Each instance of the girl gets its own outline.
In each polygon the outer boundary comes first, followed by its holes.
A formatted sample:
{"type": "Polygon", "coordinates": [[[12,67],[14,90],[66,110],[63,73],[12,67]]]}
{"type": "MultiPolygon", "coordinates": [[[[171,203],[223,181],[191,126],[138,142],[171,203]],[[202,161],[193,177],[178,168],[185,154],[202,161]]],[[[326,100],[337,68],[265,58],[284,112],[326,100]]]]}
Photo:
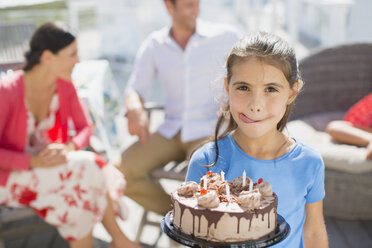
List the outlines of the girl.
{"type": "Polygon", "coordinates": [[[119,197],[124,187],[124,179],[118,171],[94,153],[81,151],[74,151],[87,145],[92,132],[91,121],[82,108],[71,80],[71,73],[74,66],[79,60],[76,39],[64,26],[58,23],[46,23],[37,29],[30,42],[30,50],[26,55],[26,64],[23,70],[8,74],[0,80],[0,204],[16,207],[29,206],[44,220],[57,228],[62,237],[67,240],[72,248],[92,247],[92,229],[97,222],[101,221],[113,238],[111,247],[127,247],[136,248],[141,247],[130,241],[122,232],[116,222],[111,197],[119,197]],[[68,135],[69,121],[73,123],[77,134],[70,139],[68,135]],[[107,180],[110,180],[110,197],[108,193],[107,180]]]}
{"type": "Polygon", "coordinates": [[[191,159],[186,180],[199,182],[200,178],[209,170],[219,173],[225,171],[226,180],[230,181],[242,175],[244,169],[250,178],[257,182],[260,177],[271,183],[274,191],[279,199],[277,212],[284,217],[291,227],[290,235],[274,247],[307,247],[315,247],[320,248],[328,246],[327,236],[322,211],[322,200],[325,194],[324,189],[324,166],[320,155],[302,142],[288,137],[282,133],[287,122],[291,107],[299,91],[301,81],[294,52],[285,41],[276,36],[266,33],[259,33],[244,38],[234,45],[227,59],[227,76],[225,80],[225,86],[228,97],[227,103],[220,113],[215,132],[214,142],[207,143],[196,151],[191,159]],[[224,132],[220,132],[221,127],[225,127],[224,132]]]}

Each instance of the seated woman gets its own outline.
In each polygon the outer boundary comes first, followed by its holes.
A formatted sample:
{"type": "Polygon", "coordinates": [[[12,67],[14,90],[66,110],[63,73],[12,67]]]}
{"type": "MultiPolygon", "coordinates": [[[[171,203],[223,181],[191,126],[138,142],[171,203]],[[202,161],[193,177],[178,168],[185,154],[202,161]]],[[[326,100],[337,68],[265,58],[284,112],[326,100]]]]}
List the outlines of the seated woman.
{"type": "Polygon", "coordinates": [[[372,160],[372,93],[371,93],[365,97],[355,104],[350,109],[346,114],[343,120],[332,121],[328,125],[326,129],[332,138],[337,141],[342,143],[365,147],[367,151],[366,159],[372,160]]]}
{"type": "Polygon", "coordinates": [[[136,248],[141,247],[130,241],[120,229],[115,219],[114,207],[116,203],[111,201],[112,197],[118,198],[124,187],[125,182],[122,176],[112,165],[108,164],[99,156],[90,152],[77,150],[87,145],[92,132],[92,126],[89,117],[80,103],[75,89],[71,81],[71,73],[74,65],[79,61],[76,38],[61,23],[46,23],[37,29],[30,42],[30,51],[26,53],[26,64],[23,70],[13,72],[1,78],[0,87],[0,204],[15,207],[27,206],[32,208],[36,213],[48,223],[56,227],[63,238],[67,240],[71,247],[92,247],[92,230],[95,224],[101,221],[112,237],[111,247],[127,247],[136,248]],[[68,133],[71,121],[77,134],[70,139],[68,133]]]}

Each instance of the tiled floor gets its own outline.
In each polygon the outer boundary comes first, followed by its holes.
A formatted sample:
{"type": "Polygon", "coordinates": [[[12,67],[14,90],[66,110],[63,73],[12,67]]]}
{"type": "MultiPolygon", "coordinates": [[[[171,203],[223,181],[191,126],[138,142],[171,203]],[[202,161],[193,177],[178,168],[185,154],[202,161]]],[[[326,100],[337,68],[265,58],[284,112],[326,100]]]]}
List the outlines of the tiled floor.
{"type": "MultiPolygon", "coordinates": [[[[331,218],[326,218],[326,224],[329,240],[330,248],[372,248],[372,220],[366,221],[350,221],[331,218]]],[[[44,230],[42,233],[33,234],[26,237],[20,237],[13,241],[4,243],[6,248],[67,248],[68,246],[57,233],[55,229],[44,230]]],[[[124,198],[130,210],[130,217],[125,221],[118,220],[120,226],[130,239],[134,239],[135,237],[142,214],[142,208],[128,198],[124,198]]],[[[184,247],[168,239],[164,232],[161,236],[157,246],[153,246],[159,232],[159,228],[149,226],[144,228],[144,231],[141,238],[141,243],[145,243],[149,245],[144,247],[170,248],[175,247],[184,247]]],[[[105,248],[109,247],[110,237],[104,229],[102,225],[98,224],[94,230],[94,235],[95,239],[94,248],[105,248]]],[[[160,221],[162,217],[152,214],[152,219],[160,221]]],[[[174,183],[170,181],[169,186],[174,187],[174,183]]],[[[25,219],[25,225],[27,222],[25,219]]]]}

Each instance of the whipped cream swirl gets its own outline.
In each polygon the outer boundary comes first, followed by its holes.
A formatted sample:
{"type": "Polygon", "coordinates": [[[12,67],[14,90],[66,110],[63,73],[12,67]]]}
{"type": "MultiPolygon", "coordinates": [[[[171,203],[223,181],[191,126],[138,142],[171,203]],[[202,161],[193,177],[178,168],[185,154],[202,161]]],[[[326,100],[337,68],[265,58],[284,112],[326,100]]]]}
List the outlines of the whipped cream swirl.
{"type": "Polygon", "coordinates": [[[219,206],[220,202],[219,198],[215,190],[210,190],[204,195],[198,195],[197,198],[198,205],[207,208],[215,208],[219,206]]]}
{"type": "Polygon", "coordinates": [[[198,191],[199,187],[199,186],[196,182],[192,181],[187,181],[189,182],[183,182],[177,190],[178,195],[183,196],[190,197],[194,195],[194,193],[198,191]]]}
{"type": "Polygon", "coordinates": [[[268,182],[263,182],[257,185],[257,186],[262,196],[267,197],[272,196],[273,194],[271,184],[268,182]]]}
{"type": "Polygon", "coordinates": [[[238,199],[239,202],[242,207],[247,208],[251,210],[259,207],[260,205],[261,198],[261,194],[258,189],[255,189],[251,191],[242,191],[239,196],[238,199]]]}

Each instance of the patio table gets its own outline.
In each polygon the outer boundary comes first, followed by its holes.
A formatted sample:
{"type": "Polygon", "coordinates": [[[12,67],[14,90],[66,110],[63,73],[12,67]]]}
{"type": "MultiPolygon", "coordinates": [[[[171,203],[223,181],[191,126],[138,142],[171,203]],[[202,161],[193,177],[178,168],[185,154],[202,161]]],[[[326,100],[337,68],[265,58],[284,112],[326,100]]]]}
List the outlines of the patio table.
{"type": "Polygon", "coordinates": [[[109,63],[107,60],[88,60],[78,63],[75,67],[72,74],[72,78],[78,92],[79,97],[82,99],[89,111],[94,123],[97,133],[103,144],[106,153],[109,159],[113,159],[113,151],[112,147],[119,145],[119,142],[115,122],[116,118],[121,111],[121,96],[115,83],[109,63]]]}

